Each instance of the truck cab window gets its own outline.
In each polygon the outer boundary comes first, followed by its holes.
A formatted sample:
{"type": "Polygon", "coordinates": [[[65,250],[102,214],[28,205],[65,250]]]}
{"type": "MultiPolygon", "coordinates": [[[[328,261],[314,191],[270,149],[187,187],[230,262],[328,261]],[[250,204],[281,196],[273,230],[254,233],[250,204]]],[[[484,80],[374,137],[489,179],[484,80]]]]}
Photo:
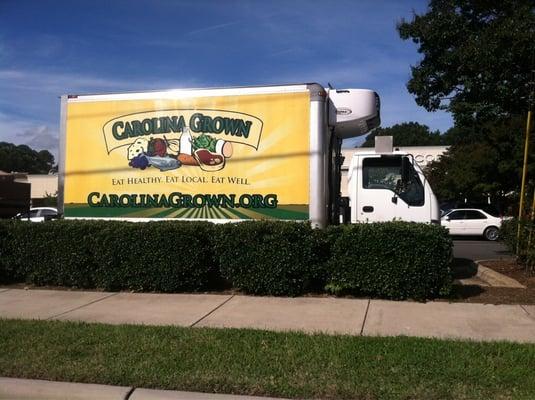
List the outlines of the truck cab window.
{"type": "Polygon", "coordinates": [[[363,187],[367,189],[385,189],[395,191],[399,181],[401,180],[401,157],[371,157],[363,159],[363,187]]]}
{"type": "Polygon", "coordinates": [[[393,191],[395,193],[410,206],[423,206],[425,201],[423,185],[416,171],[412,165],[410,167],[409,180],[406,182],[402,182],[402,157],[371,157],[363,159],[363,188],[368,189],[384,189],[393,191]]]}

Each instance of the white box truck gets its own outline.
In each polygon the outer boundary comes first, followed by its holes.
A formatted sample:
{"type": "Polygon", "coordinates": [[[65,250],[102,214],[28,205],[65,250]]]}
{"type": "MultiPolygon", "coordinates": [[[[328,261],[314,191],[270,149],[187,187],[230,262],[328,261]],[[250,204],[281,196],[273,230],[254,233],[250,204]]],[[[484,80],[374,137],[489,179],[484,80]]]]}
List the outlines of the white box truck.
{"type": "MultiPolygon", "coordinates": [[[[334,90],[313,84],[205,89],[184,89],[164,91],[91,95],[66,95],[61,97],[59,210],[67,218],[117,218],[139,221],[162,219],[203,220],[218,222],[253,219],[310,220],[314,226],[322,227],[339,221],[341,149],[342,139],[365,134],[380,124],[379,97],[374,91],[361,89],[334,90]]],[[[401,157],[394,167],[392,155],[375,155],[371,158],[389,160],[385,168],[390,170],[387,180],[396,179],[393,175],[397,167],[398,186],[388,189],[392,194],[385,204],[383,197],[367,196],[373,209],[400,207],[406,199],[404,193],[416,176],[425,181],[410,162],[401,157]]],[[[358,200],[361,190],[369,190],[373,180],[365,188],[358,177],[369,163],[364,158],[361,164],[357,163],[352,176],[356,191],[351,199],[353,207],[360,207],[358,200]]],[[[428,185],[424,184],[425,199],[423,204],[407,203],[409,208],[434,209],[432,192],[428,185]]],[[[429,222],[435,217],[430,210],[427,218],[413,218],[413,214],[385,213],[389,217],[429,222]]],[[[352,223],[362,219],[351,218],[352,223]]]]}
{"type": "Polygon", "coordinates": [[[428,223],[426,222],[440,223],[440,211],[438,202],[419,164],[413,155],[405,152],[392,150],[391,137],[382,137],[390,139],[390,144],[382,148],[376,144],[376,148],[360,152],[353,152],[347,173],[347,190],[350,209],[346,218],[353,223],[360,222],[374,222],[398,220],[428,223]]]}

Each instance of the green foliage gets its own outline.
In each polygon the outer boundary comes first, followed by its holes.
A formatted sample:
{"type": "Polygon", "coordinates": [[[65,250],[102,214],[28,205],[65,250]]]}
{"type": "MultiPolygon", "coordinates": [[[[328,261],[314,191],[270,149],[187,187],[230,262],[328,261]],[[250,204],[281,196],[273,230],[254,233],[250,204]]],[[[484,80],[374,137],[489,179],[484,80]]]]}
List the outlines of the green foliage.
{"type": "MultiPolygon", "coordinates": [[[[477,126],[455,127],[445,135],[451,135],[455,142],[450,148],[448,152],[437,161],[430,163],[426,169],[426,175],[437,197],[442,200],[460,200],[465,198],[475,201],[484,198],[488,195],[497,202],[501,202],[506,193],[519,190],[523,159],[523,149],[525,134],[525,119],[519,115],[499,121],[493,121],[477,126]]],[[[535,173],[535,158],[533,153],[528,160],[528,171],[530,177],[535,173]]],[[[532,142],[531,146],[535,146],[535,135],[532,135],[532,142]]]]}
{"type": "Polygon", "coordinates": [[[334,291],[348,291],[364,295],[395,299],[413,298],[422,299],[449,294],[451,283],[450,263],[452,258],[452,243],[445,229],[439,226],[400,222],[387,223],[359,224],[342,227],[333,249],[330,264],[330,276],[329,287],[334,291]]]}
{"type": "Polygon", "coordinates": [[[499,236],[510,252],[515,253],[517,245],[517,225],[518,219],[511,219],[509,220],[502,221],[502,224],[500,228],[499,236]]]}
{"type": "Polygon", "coordinates": [[[3,258],[4,270],[11,273],[11,279],[23,279],[27,282],[39,285],[53,285],[114,290],[126,289],[131,290],[168,292],[202,290],[217,280],[209,242],[212,225],[207,223],[169,223],[163,222],[142,224],[102,221],[52,221],[45,223],[34,223],[20,222],[5,224],[12,234],[10,241],[5,244],[3,258]]]}
{"type": "Polygon", "coordinates": [[[15,221],[8,223],[11,235],[2,258],[7,270],[13,273],[13,279],[21,279],[39,285],[48,285],[69,286],[89,288],[94,286],[94,273],[96,266],[93,254],[95,250],[93,239],[102,227],[102,223],[94,222],[79,224],[65,223],[61,221],[43,224],[15,221]]]}
{"type": "Polygon", "coordinates": [[[45,197],[42,200],[42,202],[40,206],[45,207],[58,207],[58,202],[57,191],[53,194],[45,193],[45,197]]]}
{"type": "Polygon", "coordinates": [[[37,151],[32,149],[26,145],[17,145],[5,142],[0,142],[0,170],[8,172],[24,172],[32,174],[46,174],[54,167],[54,157],[49,151],[45,150],[37,151]]]}
{"type": "Polygon", "coordinates": [[[96,276],[96,286],[111,289],[120,289],[124,287],[139,291],[152,291],[169,292],[197,290],[205,289],[214,283],[218,277],[209,240],[213,234],[212,224],[201,222],[154,222],[138,224],[115,222],[103,227],[103,232],[97,236],[96,247],[103,250],[97,254],[98,270],[96,276]],[[109,238],[117,237],[120,232],[119,242],[109,243],[109,238]]]}
{"type": "Polygon", "coordinates": [[[11,240],[12,232],[13,228],[9,222],[4,221],[4,223],[0,223],[0,282],[8,282],[13,280],[15,273],[9,267],[7,263],[7,257],[8,249],[12,248],[11,240]]]}
{"type": "MultiPolygon", "coordinates": [[[[113,325],[98,323],[0,319],[0,376],[153,388],[212,393],[227,393],[292,399],[417,400],[530,400],[535,398],[534,364],[535,360],[535,345],[531,343],[515,343],[504,341],[484,342],[406,337],[378,337],[239,329],[188,328],[171,326],[113,325]]],[[[447,323],[436,317],[436,324],[447,323]]],[[[207,395],[197,397],[212,398],[216,396],[207,395]]],[[[133,397],[144,398],[135,392],[133,397]]]]}
{"type": "Polygon", "coordinates": [[[535,52],[535,8],[532,0],[479,1],[475,0],[431,0],[427,12],[420,15],[415,14],[411,22],[403,20],[397,26],[401,39],[410,39],[418,45],[418,51],[423,57],[419,63],[412,68],[412,77],[408,83],[408,90],[416,96],[416,102],[428,110],[446,109],[454,113],[458,122],[474,118],[484,120],[491,116],[500,116],[527,110],[530,87],[530,78],[535,52]]]}
{"type": "Polygon", "coordinates": [[[375,136],[393,136],[393,146],[420,146],[443,145],[449,144],[442,135],[441,136],[439,131],[431,131],[428,126],[420,124],[416,122],[410,122],[393,125],[392,127],[382,128],[378,128],[374,130],[367,136],[365,141],[360,147],[375,147],[375,136]]]}
{"type": "Polygon", "coordinates": [[[227,224],[220,227],[219,234],[214,245],[218,256],[223,277],[230,281],[234,287],[248,293],[274,295],[287,295],[294,296],[302,293],[312,288],[322,277],[321,261],[325,261],[325,248],[321,241],[321,235],[315,234],[310,225],[299,223],[263,222],[244,222],[237,224],[227,224]],[[317,257],[318,251],[323,253],[323,257],[317,257]]]}
{"type": "Polygon", "coordinates": [[[517,218],[503,221],[500,230],[500,237],[511,252],[518,255],[518,259],[520,262],[525,264],[528,269],[533,272],[535,271],[535,221],[526,219],[521,220],[519,225],[517,218]],[[518,237],[518,230],[520,227],[520,237],[518,237]]]}
{"type": "Polygon", "coordinates": [[[174,292],[221,288],[226,283],[246,293],[294,296],[308,292],[323,291],[327,283],[330,291],[340,290],[387,298],[428,298],[447,293],[450,281],[449,266],[452,244],[444,230],[436,226],[396,222],[376,224],[363,224],[316,230],[303,223],[254,221],[235,224],[213,224],[201,222],[165,222],[135,223],[116,221],[78,221],[60,220],[43,223],[31,223],[20,221],[0,221],[0,282],[22,281],[34,284],[115,290],[174,292]]]}
{"type": "MultiPolygon", "coordinates": [[[[411,21],[401,21],[397,27],[401,38],[415,42],[423,58],[412,69],[412,76],[407,85],[409,92],[415,95],[417,103],[430,111],[444,109],[453,112],[456,126],[444,134],[444,139],[453,143],[448,154],[439,161],[428,166],[427,175],[435,192],[441,200],[462,200],[479,201],[488,196],[498,204],[506,203],[505,194],[518,191],[522,163],[525,117],[533,87],[532,69],[535,58],[535,3],[530,0],[479,1],[475,0],[430,0],[428,10],[422,15],[415,14],[411,21]]],[[[535,158],[530,159],[530,177],[535,171],[535,158]]]]}
{"type": "Polygon", "coordinates": [[[92,324],[75,322],[15,320],[0,319],[0,376],[10,377],[107,384],[211,393],[226,393],[298,399],[423,400],[526,400],[535,398],[535,384],[533,368],[535,357],[535,345],[531,343],[513,343],[504,341],[484,342],[406,337],[373,337],[346,335],[308,334],[297,332],[274,332],[246,329],[187,328],[172,326],[155,326],[92,324]]]}

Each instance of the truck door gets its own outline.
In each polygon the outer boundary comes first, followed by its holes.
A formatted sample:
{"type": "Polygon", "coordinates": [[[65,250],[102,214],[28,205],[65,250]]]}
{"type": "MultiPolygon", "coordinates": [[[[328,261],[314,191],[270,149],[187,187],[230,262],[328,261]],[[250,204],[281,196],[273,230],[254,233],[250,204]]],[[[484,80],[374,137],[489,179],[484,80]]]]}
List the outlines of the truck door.
{"type": "Polygon", "coordinates": [[[400,157],[366,157],[362,159],[362,179],[357,190],[357,197],[358,201],[357,212],[357,217],[359,221],[367,221],[371,222],[380,221],[390,221],[397,217],[397,213],[395,205],[392,201],[397,184],[401,177],[401,161],[400,157]]]}
{"type": "Polygon", "coordinates": [[[408,177],[402,177],[402,158],[407,156],[394,155],[390,156],[363,157],[362,162],[362,182],[357,189],[357,220],[362,221],[390,221],[397,219],[406,221],[429,222],[430,217],[428,207],[424,207],[425,203],[425,193],[423,184],[418,174],[414,169],[411,164],[408,177]]]}

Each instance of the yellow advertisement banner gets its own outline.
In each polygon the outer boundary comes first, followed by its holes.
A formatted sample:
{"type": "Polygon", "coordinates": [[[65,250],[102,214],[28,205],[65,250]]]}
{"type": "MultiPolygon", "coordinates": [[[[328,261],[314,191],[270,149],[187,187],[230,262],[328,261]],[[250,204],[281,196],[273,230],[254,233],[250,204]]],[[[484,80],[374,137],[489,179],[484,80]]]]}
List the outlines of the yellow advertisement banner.
{"type": "Polygon", "coordinates": [[[66,217],[172,218],[187,219],[308,219],[310,134],[309,129],[310,97],[308,92],[178,98],[157,98],[128,100],[103,97],[97,101],[85,101],[78,99],[67,103],[64,209],[66,217]]]}

